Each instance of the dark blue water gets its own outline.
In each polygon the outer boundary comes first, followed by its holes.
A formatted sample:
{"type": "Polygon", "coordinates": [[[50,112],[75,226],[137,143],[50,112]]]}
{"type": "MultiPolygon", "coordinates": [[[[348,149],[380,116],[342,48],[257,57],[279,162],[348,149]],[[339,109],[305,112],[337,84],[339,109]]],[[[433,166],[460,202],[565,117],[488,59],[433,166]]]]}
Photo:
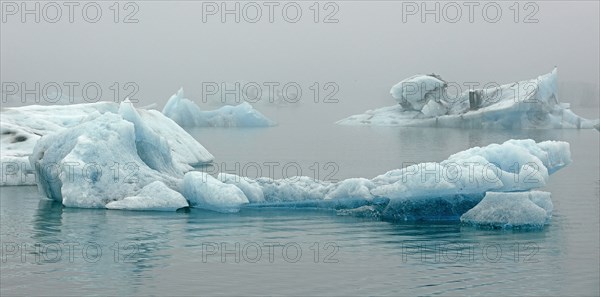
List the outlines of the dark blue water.
{"type": "MultiPolygon", "coordinates": [[[[536,140],[564,140],[571,143],[573,163],[552,176],[545,190],[551,192],[555,208],[551,224],[539,231],[484,230],[453,223],[394,223],[337,215],[332,211],[269,209],[245,209],[235,215],[196,210],[174,213],[114,211],[64,208],[59,204],[40,199],[35,187],[0,187],[0,230],[2,250],[1,273],[1,295],[122,295],[280,295],[510,295],[599,295],[600,223],[599,133],[595,131],[534,131],[512,132],[474,130],[395,128],[360,128],[326,125],[313,135],[302,133],[304,127],[282,125],[268,129],[197,129],[190,132],[217,157],[215,170],[244,173],[244,165],[257,163],[266,177],[268,168],[273,168],[273,177],[284,177],[300,167],[303,174],[330,180],[358,177],[371,178],[408,162],[439,161],[460,150],[515,138],[532,138],[536,140]],[[288,174],[281,170],[287,165],[288,174]]],[[[247,175],[257,175],[247,167],[247,175]]]]}

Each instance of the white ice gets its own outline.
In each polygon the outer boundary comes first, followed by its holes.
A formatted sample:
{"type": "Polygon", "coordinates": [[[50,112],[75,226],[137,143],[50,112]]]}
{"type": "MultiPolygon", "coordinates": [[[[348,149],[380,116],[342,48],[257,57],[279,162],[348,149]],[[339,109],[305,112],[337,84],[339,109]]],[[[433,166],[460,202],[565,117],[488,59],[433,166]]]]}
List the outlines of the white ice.
{"type": "MultiPolygon", "coordinates": [[[[204,172],[193,171],[185,174],[174,170],[166,158],[169,147],[155,146],[156,151],[146,155],[139,145],[148,141],[163,143],[158,135],[125,119],[120,114],[106,113],[92,120],[58,133],[47,135],[38,141],[31,159],[39,177],[44,177],[43,168],[57,169],[61,174],[54,180],[39,179],[38,186],[45,195],[73,207],[100,207],[130,209],[175,209],[183,205],[170,201],[160,202],[163,191],[144,189],[157,180],[166,187],[181,193],[191,207],[223,212],[236,212],[247,207],[309,207],[339,210],[352,215],[375,217],[391,220],[458,220],[462,214],[477,205],[488,192],[528,191],[546,185],[550,174],[571,163],[569,143],[550,141],[537,143],[532,140],[509,140],[504,143],[472,148],[453,155],[441,162],[428,162],[390,171],[372,179],[352,178],[336,182],[321,181],[304,176],[275,180],[263,177],[254,179],[223,173],[216,178],[204,172]],[[105,171],[99,172],[85,167],[94,164],[105,171]],[[135,164],[135,175],[129,175],[132,168],[126,164],[135,164]],[[53,164],[64,164],[56,168],[53,164]]],[[[133,112],[125,102],[121,109],[127,119],[134,116],[133,112]]]]}
{"type": "MultiPolygon", "coordinates": [[[[557,141],[509,140],[504,143],[472,148],[455,154],[440,162],[427,162],[393,170],[370,179],[352,178],[336,182],[319,181],[305,176],[275,180],[263,177],[254,180],[229,174],[221,174],[216,178],[204,172],[186,172],[190,167],[181,160],[194,160],[194,155],[185,150],[191,147],[174,143],[181,128],[169,128],[170,124],[178,126],[169,120],[161,122],[159,113],[136,109],[128,102],[123,102],[119,108],[102,113],[96,108],[86,114],[84,119],[76,118],[65,122],[78,124],[65,124],[54,133],[49,132],[38,140],[29,159],[37,177],[37,185],[43,195],[56,200],[69,207],[157,210],[173,210],[185,206],[183,200],[175,198],[178,191],[191,207],[223,212],[236,212],[247,207],[310,207],[342,210],[348,214],[375,217],[391,220],[455,220],[475,206],[490,192],[526,192],[546,185],[550,175],[571,162],[569,143],[557,141]],[[154,121],[146,120],[149,115],[155,116],[154,121]]],[[[18,126],[4,125],[16,133],[8,133],[6,140],[25,132],[35,136],[34,128],[22,129],[18,126]]]]}
{"type": "Polygon", "coordinates": [[[537,143],[532,140],[509,140],[502,144],[492,144],[485,147],[475,147],[458,153],[441,162],[427,162],[389,171],[370,180],[363,178],[353,178],[334,183],[316,180],[309,177],[298,177],[275,180],[267,178],[260,178],[255,181],[261,186],[265,199],[264,203],[251,203],[248,207],[308,207],[342,209],[357,209],[354,213],[364,210],[372,217],[374,209],[381,218],[395,220],[420,220],[441,219],[456,220],[465,212],[476,205],[488,191],[528,191],[546,185],[549,175],[569,164],[571,160],[569,144],[565,142],[551,141],[537,143]]]}
{"type": "Polygon", "coordinates": [[[399,104],[410,110],[417,110],[419,111],[423,109],[430,100],[439,101],[442,97],[442,90],[445,86],[445,82],[434,75],[415,75],[398,83],[391,88],[390,93],[399,104]]]}
{"type": "MultiPolygon", "coordinates": [[[[169,171],[161,172],[151,168],[143,159],[149,160],[148,156],[140,157],[136,143],[144,141],[143,136],[136,135],[133,123],[123,119],[121,115],[107,112],[81,124],[43,137],[38,141],[30,158],[31,166],[35,169],[38,188],[44,196],[62,202],[63,205],[71,207],[92,208],[104,207],[107,203],[131,196],[136,196],[143,187],[155,181],[160,181],[174,189],[178,189],[183,172],[175,172],[169,171]]],[[[159,136],[153,132],[148,132],[148,139],[155,139],[159,136]]],[[[156,154],[149,157],[154,157],[165,154],[156,154]]],[[[160,163],[153,159],[154,164],[160,163]]]]}
{"type": "Polygon", "coordinates": [[[188,201],[191,207],[199,208],[221,212],[237,212],[243,204],[249,203],[248,199],[240,189],[232,184],[227,184],[222,182],[210,175],[204,172],[189,172],[184,176],[182,193],[188,201]]]}
{"type": "Polygon", "coordinates": [[[1,177],[0,186],[31,185],[35,185],[35,176],[29,162],[29,156],[40,136],[34,132],[24,127],[0,121],[0,149],[1,147],[0,158],[1,166],[0,171],[1,177]]]}
{"type": "Polygon", "coordinates": [[[199,106],[189,99],[185,98],[183,89],[179,89],[177,93],[171,96],[163,109],[163,114],[170,118],[183,127],[263,127],[276,125],[273,121],[269,119],[252,107],[249,103],[245,102],[235,106],[227,105],[215,110],[207,111],[202,111],[199,106]]]}
{"type": "Polygon", "coordinates": [[[255,181],[248,178],[239,176],[232,174],[222,173],[218,173],[217,179],[222,182],[227,184],[231,184],[241,189],[244,194],[247,198],[250,203],[259,203],[264,201],[264,194],[260,185],[255,181]]]}
{"type": "MultiPolygon", "coordinates": [[[[0,160],[2,164],[2,178],[0,185],[35,185],[35,177],[29,163],[28,158],[37,142],[42,136],[60,132],[92,120],[105,113],[122,114],[128,121],[136,123],[136,133],[149,135],[149,131],[153,132],[159,137],[137,145],[138,149],[145,150],[147,154],[152,152],[155,145],[162,148],[156,151],[164,153],[163,159],[157,159],[156,162],[168,162],[170,153],[173,160],[171,165],[163,164],[165,166],[171,166],[178,171],[190,171],[193,165],[211,162],[215,158],[204,147],[176,123],[155,110],[135,109],[129,102],[125,102],[120,105],[112,102],[99,102],[84,104],[48,106],[33,105],[6,109],[2,111],[0,122],[0,131],[1,145],[0,160]],[[166,143],[171,148],[170,152],[164,149],[166,143]]],[[[157,164],[149,164],[153,166],[160,166],[157,164]]]]}
{"type": "Polygon", "coordinates": [[[363,114],[354,115],[336,122],[342,125],[408,126],[472,128],[527,129],[536,128],[592,128],[600,123],[599,119],[589,120],[578,116],[571,111],[568,104],[560,103],[558,99],[557,82],[557,69],[535,79],[508,84],[493,88],[472,90],[480,95],[481,102],[476,102],[471,106],[468,89],[455,97],[447,93],[448,84],[436,76],[428,75],[418,75],[402,81],[392,87],[390,93],[399,104],[392,106],[367,111],[363,114]]]}
{"type": "Polygon", "coordinates": [[[135,196],[130,196],[118,201],[109,202],[106,206],[106,208],[111,209],[134,210],[174,211],[189,206],[187,200],[178,192],[173,190],[160,181],[155,181],[142,188],[135,196]]]}
{"type": "Polygon", "coordinates": [[[504,228],[515,228],[519,227],[534,228],[538,228],[548,224],[552,215],[553,206],[550,193],[539,191],[530,191],[526,192],[488,192],[480,203],[462,215],[460,220],[464,223],[480,226],[484,226],[504,228]]]}

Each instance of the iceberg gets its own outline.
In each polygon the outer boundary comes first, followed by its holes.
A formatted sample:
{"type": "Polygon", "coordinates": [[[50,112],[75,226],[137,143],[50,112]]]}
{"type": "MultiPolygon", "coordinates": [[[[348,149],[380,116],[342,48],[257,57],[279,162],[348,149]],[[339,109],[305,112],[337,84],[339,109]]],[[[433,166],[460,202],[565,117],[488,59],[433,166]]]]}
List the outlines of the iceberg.
{"type": "Polygon", "coordinates": [[[522,81],[492,88],[468,90],[455,96],[449,95],[446,91],[449,84],[436,75],[416,75],[402,81],[392,87],[390,93],[399,104],[372,110],[340,120],[337,124],[346,125],[402,126],[433,127],[474,128],[527,129],[579,128],[584,129],[590,129],[599,124],[600,120],[589,120],[578,116],[570,110],[568,104],[559,102],[557,88],[557,69],[551,72],[540,76],[535,79],[522,81]]]}
{"type": "Polygon", "coordinates": [[[461,222],[477,226],[482,226],[507,229],[512,228],[539,228],[549,223],[552,215],[553,206],[550,193],[539,191],[531,191],[527,192],[488,192],[480,203],[465,213],[460,218],[461,222]]]}
{"type": "Polygon", "coordinates": [[[151,167],[164,166],[171,167],[170,171],[189,171],[196,165],[210,162],[215,158],[208,151],[181,127],[158,111],[134,108],[129,101],[118,104],[111,102],[104,102],[68,105],[44,106],[35,105],[3,109],[0,121],[0,128],[1,148],[0,159],[2,166],[0,186],[17,185],[35,185],[35,171],[29,164],[29,158],[37,142],[44,136],[64,131],[93,120],[106,113],[120,114],[128,121],[135,124],[135,131],[138,140],[143,139],[147,142],[137,142],[136,146],[144,157],[154,152],[164,154],[160,159],[146,158],[151,167]],[[145,136],[157,135],[151,139],[145,136]],[[151,159],[159,163],[153,165],[151,159]],[[170,149],[166,150],[167,145],[170,149]]]}
{"type": "MultiPolygon", "coordinates": [[[[168,142],[148,126],[128,103],[123,103],[117,113],[94,114],[95,118],[59,132],[46,135],[38,140],[30,157],[31,166],[36,172],[38,188],[42,194],[69,207],[77,207],[140,210],[174,210],[186,206],[227,213],[242,211],[248,208],[312,208],[336,210],[340,215],[351,215],[388,220],[460,220],[462,216],[464,222],[484,222],[496,217],[507,218],[507,224],[523,224],[524,220],[511,217],[515,209],[523,206],[525,214],[529,216],[531,206],[521,201],[517,206],[505,201],[515,195],[499,195],[506,193],[519,193],[536,196],[529,200],[548,211],[551,202],[530,190],[545,186],[550,175],[569,164],[571,160],[569,143],[557,141],[509,140],[504,143],[472,148],[455,154],[441,162],[427,162],[389,171],[372,179],[351,178],[336,182],[321,181],[304,176],[276,180],[264,177],[253,179],[222,173],[215,178],[206,172],[192,171],[186,173],[184,168],[176,166],[175,157],[168,142]],[[499,192],[498,196],[488,195],[492,192],[499,192]]],[[[528,224],[538,224],[539,220],[528,224]]]]}
{"type": "MultiPolygon", "coordinates": [[[[184,206],[228,213],[242,211],[249,208],[313,208],[335,210],[341,215],[351,215],[388,220],[450,220],[467,222],[512,225],[539,225],[541,212],[525,200],[509,201],[514,196],[523,195],[546,212],[545,219],[551,207],[550,198],[531,190],[546,186],[550,175],[571,163],[569,143],[558,141],[509,140],[503,143],[471,148],[455,154],[440,162],[426,162],[392,170],[373,178],[350,178],[337,182],[321,181],[305,176],[277,179],[262,177],[254,179],[223,173],[214,177],[205,172],[190,171],[190,166],[183,160],[196,160],[195,155],[177,151],[183,145],[172,141],[182,140],[167,133],[170,124],[178,127],[171,119],[159,125],[160,114],[136,109],[127,101],[116,108],[101,113],[97,107],[83,117],[62,122],[54,133],[31,125],[24,129],[11,122],[2,126],[11,129],[2,140],[10,145],[19,135],[31,136],[32,140],[17,141],[24,148],[35,144],[29,156],[30,165],[23,170],[34,170],[39,193],[68,207],[140,210],[175,210],[184,206]],[[147,121],[148,114],[155,116],[155,122],[147,121]],[[521,214],[514,209],[523,209],[521,214]]],[[[172,127],[173,135],[183,132],[172,127]]]]}
{"type": "Polygon", "coordinates": [[[255,180],[262,189],[265,201],[261,203],[251,203],[243,207],[256,207],[317,208],[337,210],[341,215],[356,215],[397,221],[432,220],[459,220],[462,215],[480,203],[487,192],[526,192],[546,185],[551,174],[571,163],[569,143],[557,141],[536,142],[532,140],[509,140],[502,144],[492,144],[485,147],[475,147],[458,153],[441,162],[431,162],[416,164],[400,169],[395,169],[371,179],[353,178],[334,183],[315,180],[309,177],[299,177],[275,180],[263,177],[255,180]]]}
{"type": "MultiPolygon", "coordinates": [[[[142,113],[134,108],[130,102],[123,102],[115,112],[91,113],[83,123],[43,136],[37,141],[29,158],[31,167],[35,170],[36,181],[39,191],[46,197],[60,202],[66,207],[172,211],[188,206],[218,210],[233,211],[248,200],[241,190],[234,185],[224,184],[205,174],[198,177],[199,172],[188,172],[191,166],[179,162],[187,155],[178,155],[167,139],[153,129],[154,125],[144,120],[142,113]],[[198,179],[206,182],[194,182],[198,179]]],[[[170,137],[181,141],[175,134],[170,137]]],[[[168,129],[167,125],[160,129],[168,129]]]]}
{"type": "MultiPolygon", "coordinates": [[[[145,140],[135,133],[134,124],[124,119],[120,114],[108,113],[99,115],[94,119],[68,129],[42,137],[37,143],[30,157],[31,167],[35,169],[38,188],[43,195],[59,202],[68,207],[92,208],[103,207],[113,201],[117,201],[130,196],[138,196],[138,192],[147,185],[155,181],[160,181],[174,189],[179,189],[179,178],[183,177],[183,172],[176,172],[169,168],[164,172],[153,169],[145,162],[149,156],[140,156],[136,144],[145,140]]],[[[155,133],[149,139],[158,137],[155,133]]],[[[160,162],[153,160],[155,165],[160,162]]],[[[157,158],[158,154],[150,156],[157,158]]]]}
{"type": "Polygon", "coordinates": [[[185,98],[182,87],[176,94],[172,95],[164,107],[162,112],[166,116],[170,118],[182,127],[263,127],[276,125],[275,123],[253,108],[249,103],[245,102],[235,106],[227,105],[215,110],[209,111],[202,111],[199,106],[189,99],[185,98]]]}

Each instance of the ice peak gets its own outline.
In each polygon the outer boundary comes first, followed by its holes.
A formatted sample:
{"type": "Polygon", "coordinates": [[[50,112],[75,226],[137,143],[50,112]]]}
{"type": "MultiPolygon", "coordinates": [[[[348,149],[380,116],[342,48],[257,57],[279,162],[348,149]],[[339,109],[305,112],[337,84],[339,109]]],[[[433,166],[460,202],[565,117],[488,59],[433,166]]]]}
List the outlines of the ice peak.
{"type": "Polygon", "coordinates": [[[177,92],[176,95],[176,96],[180,98],[184,98],[184,91],[183,87],[180,87],[177,92]]]}

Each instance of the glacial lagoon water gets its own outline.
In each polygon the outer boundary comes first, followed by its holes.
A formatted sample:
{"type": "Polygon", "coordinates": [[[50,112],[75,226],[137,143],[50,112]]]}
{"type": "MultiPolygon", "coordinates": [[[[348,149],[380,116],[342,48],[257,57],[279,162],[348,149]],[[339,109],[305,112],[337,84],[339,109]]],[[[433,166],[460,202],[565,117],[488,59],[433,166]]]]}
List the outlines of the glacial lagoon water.
{"type": "Polygon", "coordinates": [[[558,130],[502,131],[446,129],[322,126],[307,135],[305,126],[283,125],[264,129],[194,129],[189,132],[216,156],[215,165],[201,170],[257,175],[257,167],[263,176],[288,177],[296,173],[331,180],[353,177],[372,177],[410,163],[445,160],[450,154],[472,147],[501,142],[511,138],[531,138],[537,141],[564,140],[571,144],[573,164],[552,175],[544,190],[552,193],[554,214],[550,225],[541,230],[490,230],[461,225],[457,222],[389,222],[337,215],[334,211],[307,209],[245,209],[235,214],[223,214],[195,209],[174,213],[121,211],[63,208],[60,204],[40,199],[35,187],[0,187],[0,231],[2,251],[0,267],[1,295],[123,295],[396,295],[533,295],[538,296],[599,295],[600,223],[600,135],[596,130],[558,130]]]}

